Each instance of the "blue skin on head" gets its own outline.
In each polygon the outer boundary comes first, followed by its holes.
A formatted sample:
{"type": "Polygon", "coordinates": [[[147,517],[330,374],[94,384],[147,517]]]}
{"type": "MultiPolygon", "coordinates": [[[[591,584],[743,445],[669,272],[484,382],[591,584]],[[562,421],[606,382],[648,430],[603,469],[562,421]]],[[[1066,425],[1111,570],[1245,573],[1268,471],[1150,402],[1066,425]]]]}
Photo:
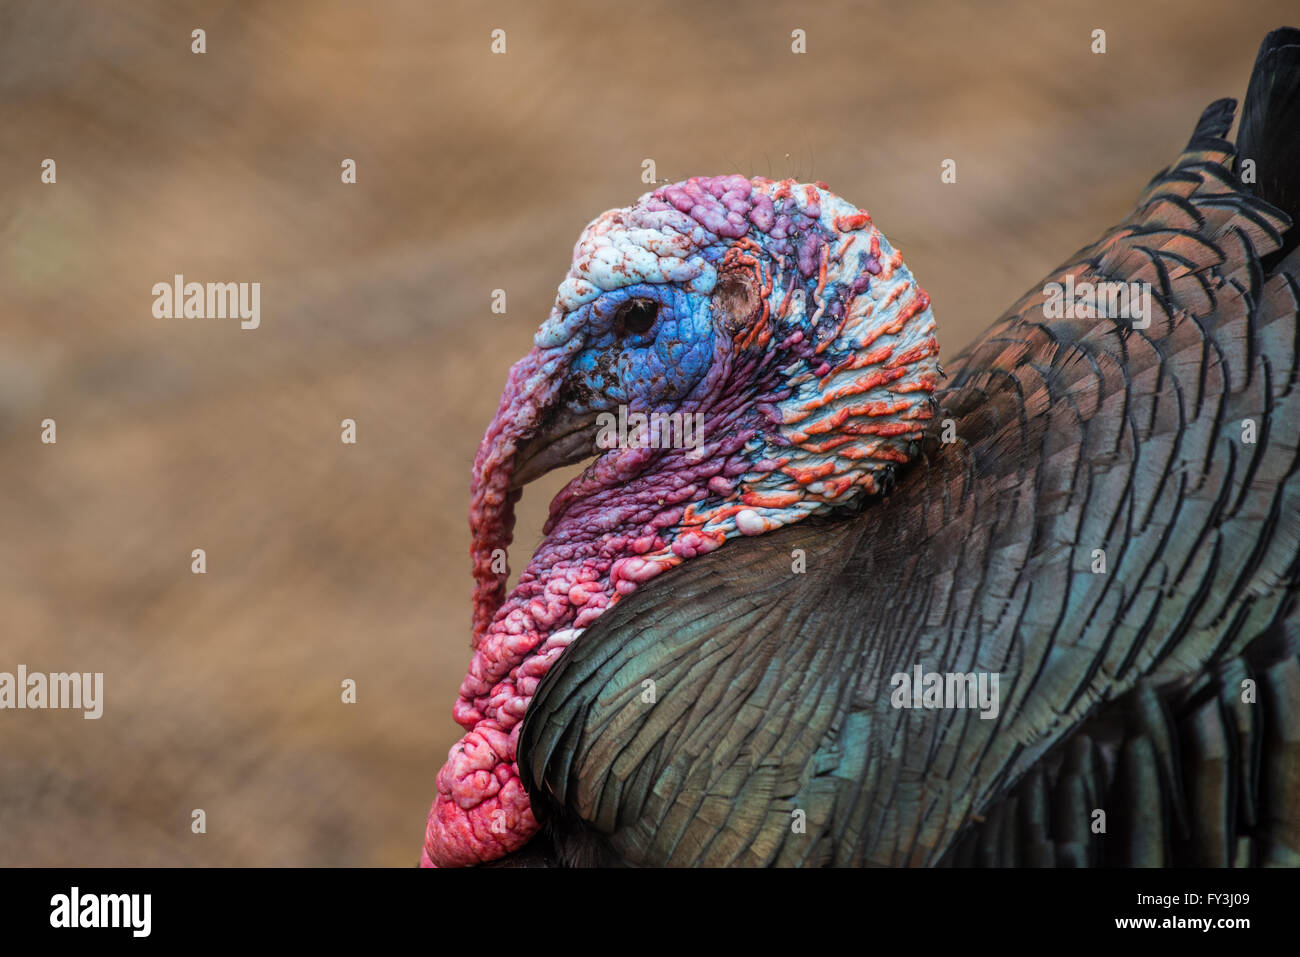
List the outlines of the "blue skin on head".
{"type": "Polygon", "coordinates": [[[686,291],[675,284],[638,283],[609,292],[582,306],[573,317],[585,333],[585,345],[572,361],[568,378],[571,387],[569,411],[582,413],[614,410],[622,404],[632,411],[670,411],[679,405],[708,371],[714,353],[715,329],[711,297],[686,291]],[[646,300],[658,309],[650,329],[640,333],[628,329],[622,318],[643,309],[632,300],[646,300]]]}

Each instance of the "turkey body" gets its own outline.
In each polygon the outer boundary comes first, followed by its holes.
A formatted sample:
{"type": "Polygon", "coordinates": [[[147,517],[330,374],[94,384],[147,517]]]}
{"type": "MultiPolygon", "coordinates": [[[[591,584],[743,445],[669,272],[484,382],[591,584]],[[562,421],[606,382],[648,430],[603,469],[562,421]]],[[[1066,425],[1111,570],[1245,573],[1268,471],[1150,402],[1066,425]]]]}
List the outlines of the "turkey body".
{"type": "Polygon", "coordinates": [[[507,863],[735,866],[840,865],[1296,865],[1300,859],[1300,446],[1300,254],[1292,221],[1300,212],[1300,32],[1280,29],[1266,40],[1252,78],[1236,148],[1227,140],[1234,103],[1210,105],[1181,156],[1146,187],[1129,217],[1044,279],[950,365],[919,455],[853,507],[697,556],[621,601],[575,639],[541,683],[524,719],[517,764],[544,833],[507,863]],[[899,707],[896,676],[921,671],[998,676],[996,709],[899,707]],[[1143,319],[1053,310],[1052,290],[1106,282],[1142,285],[1151,295],[1143,319]],[[1242,182],[1242,159],[1255,161],[1256,182],[1242,182]]]}

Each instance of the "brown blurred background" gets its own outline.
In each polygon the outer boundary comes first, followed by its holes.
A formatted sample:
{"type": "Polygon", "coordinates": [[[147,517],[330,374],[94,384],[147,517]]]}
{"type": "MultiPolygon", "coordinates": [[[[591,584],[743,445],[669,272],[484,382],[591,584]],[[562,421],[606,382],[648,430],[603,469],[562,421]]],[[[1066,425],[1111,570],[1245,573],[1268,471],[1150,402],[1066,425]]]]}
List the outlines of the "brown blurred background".
{"type": "MultiPolygon", "coordinates": [[[[0,671],[104,671],[104,718],[86,722],[79,712],[0,711],[0,864],[412,865],[417,860],[435,773],[457,733],[449,711],[469,656],[468,474],[506,372],[547,312],[580,228],[599,212],[642,194],[641,161],[653,157],[660,179],[737,171],[820,180],[872,213],[931,295],[948,357],[1055,264],[1122,216],[1148,178],[1174,157],[1209,100],[1243,93],[1259,40],[1295,15],[1293,3],[920,4],[463,2],[66,3],[48,0],[0,5],[0,671]],[[262,282],[261,329],[242,332],[235,321],[153,319],[151,286],[178,273],[190,280],[262,282]],[[58,444],[40,444],[40,421],[57,419],[58,444]],[[207,575],[190,574],[190,551],[207,549],[207,575]],[[339,442],[342,418],[358,422],[358,444],[339,442]],[[342,159],[357,160],[358,184],[340,183],[342,159]],[[956,159],[958,183],[939,183],[942,159],[956,159]],[[506,29],[507,54],[490,54],[492,29],[506,29]],[[792,29],[807,31],[807,55],[790,53],[792,29]],[[1090,53],[1092,29],[1106,29],[1108,53],[1090,53]],[[356,679],[358,703],[340,703],[342,679],[356,679]],[[191,809],[207,811],[207,834],[191,834],[191,809]],[[508,314],[491,314],[494,288],[508,291],[508,314]],[[207,54],[191,54],[191,30],[206,29],[207,54]],[[57,185],[39,181],[44,158],[57,160],[57,185]]],[[[525,498],[513,564],[536,543],[548,499],[566,478],[554,475],[525,498]]]]}

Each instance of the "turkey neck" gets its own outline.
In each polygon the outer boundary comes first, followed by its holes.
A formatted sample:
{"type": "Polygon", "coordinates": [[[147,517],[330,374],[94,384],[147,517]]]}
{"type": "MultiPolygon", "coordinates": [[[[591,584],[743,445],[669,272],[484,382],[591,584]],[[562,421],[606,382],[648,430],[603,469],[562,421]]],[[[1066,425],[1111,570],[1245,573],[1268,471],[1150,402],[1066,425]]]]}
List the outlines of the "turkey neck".
{"type": "Polygon", "coordinates": [[[731,427],[694,449],[658,449],[652,467],[630,478],[619,471],[638,460],[635,449],[598,460],[555,498],[542,543],[474,646],[475,650],[452,715],[468,733],[453,746],[437,780],[437,796],[429,819],[423,863],[440,866],[472,864],[500,857],[523,846],[539,829],[517,771],[517,744],[522,721],[537,686],[568,644],[616,601],[650,579],[690,557],[721,546],[729,533],[704,528],[720,509],[697,514],[695,504],[732,489],[736,477],[753,469],[742,450],[754,430],[731,427]]]}

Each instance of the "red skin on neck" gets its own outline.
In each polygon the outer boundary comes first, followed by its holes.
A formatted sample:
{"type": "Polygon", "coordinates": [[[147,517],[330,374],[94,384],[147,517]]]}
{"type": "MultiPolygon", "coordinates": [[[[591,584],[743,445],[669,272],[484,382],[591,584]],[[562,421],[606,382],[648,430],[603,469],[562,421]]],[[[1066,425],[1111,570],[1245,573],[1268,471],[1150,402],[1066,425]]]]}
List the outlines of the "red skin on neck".
{"type": "MultiPolygon", "coordinates": [[[[515,589],[495,612],[490,625],[479,641],[452,714],[468,733],[453,746],[437,778],[437,794],[428,819],[422,866],[466,866],[498,858],[522,847],[539,830],[516,765],[517,740],[524,716],[539,682],[574,637],[624,594],[682,560],[671,553],[665,528],[680,520],[682,509],[670,503],[648,507],[631,502],[616,510],[623,516],[617,528],[601,531],[593,528],[596,516],[610,512],[596,503],[571,509],[540,547],[515,589]]],[[[691,490],[690,497],[703,497],[703,486],[691,490]]]]}
{"type": "MultiPolygon", "coordinates": [[[[716,549],[723,537],[679,527],[688,505],[710,496],[708,481],[752,469],[740,453],[752,430],[726,428],[734,411],[714,417],[722,437],[706,442],[701,454],[688,459],[684,450],[621,449],[601,456],[554,498],[544,540],[508,597],[500,559],[511,543],[518,490],[510,488],[518,445],[536,429],[542,411],[553,398],[564,369],[553,351],[536,349],[511,369],[501,404],[476,454],[470,508],[476,583],[474,595],[474,654],[452,715],[469,732],[453,746],[437,778],[437,792],[428,819],[421,864],[425,866],[465,866],[500,858],[524,845],[539,830],[516,765],[518,737],[524,715],[540,681],[571,640],[621,597],[689,556],[716,549]]],[[[721,378],[730,366],[721,360],[711,376],[721,378]]]]}

